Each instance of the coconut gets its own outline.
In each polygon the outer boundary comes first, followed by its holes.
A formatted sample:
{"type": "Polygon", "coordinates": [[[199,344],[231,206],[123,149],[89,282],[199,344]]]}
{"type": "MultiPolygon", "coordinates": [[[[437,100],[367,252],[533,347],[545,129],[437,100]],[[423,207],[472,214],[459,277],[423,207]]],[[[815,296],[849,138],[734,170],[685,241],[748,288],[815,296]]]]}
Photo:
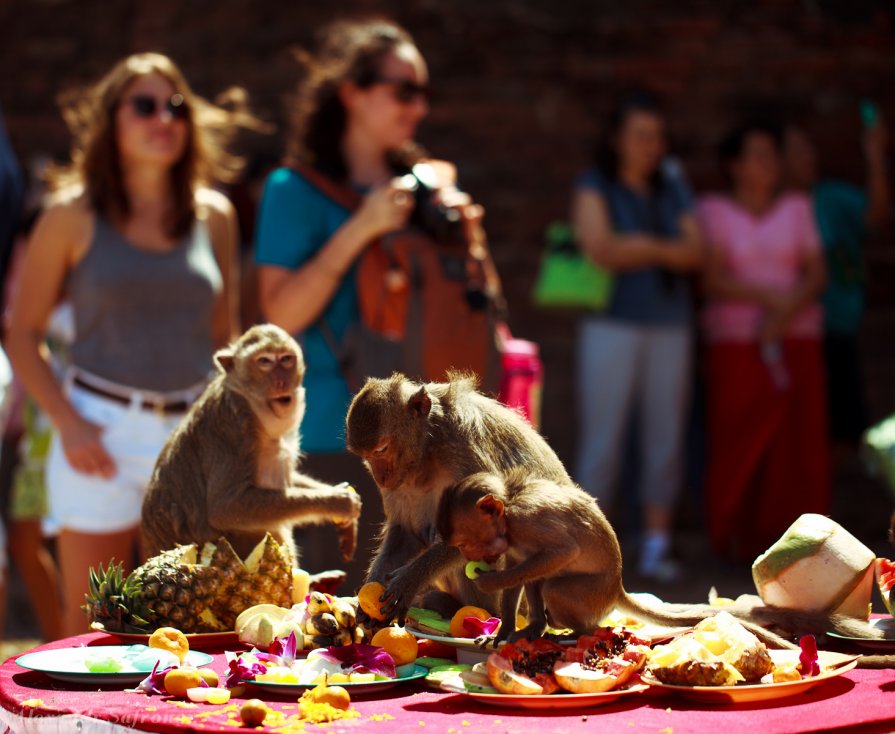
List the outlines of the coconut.
{"type": "Polygon", "coordinates": [[[755,560],[752,567],[753,578],[759,595],[765,604],[809,612],[833,612],[865,620],[869,617],[871,595],[874,576],[874,553],[838,524],[825,516],[814,514],[804,514],[797,519],[777,542],[755,560]]]}

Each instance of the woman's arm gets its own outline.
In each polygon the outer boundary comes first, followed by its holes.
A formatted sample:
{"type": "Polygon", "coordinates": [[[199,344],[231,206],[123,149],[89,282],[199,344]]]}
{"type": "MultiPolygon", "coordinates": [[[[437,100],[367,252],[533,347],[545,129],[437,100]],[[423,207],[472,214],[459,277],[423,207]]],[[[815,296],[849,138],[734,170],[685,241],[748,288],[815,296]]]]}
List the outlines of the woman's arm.
{"type": "Polygon", "coordinates": [[[760,333],[760,340],[767,343],[780,341],[785,335],[791,323],[803,310],[817,301],[826,286],[826,268],[822,252],[818,250],[803,254],[800,279],[793,289],[785,297],[782,303],[769,308],[760,333]]]}
{"type": "Polygon", "coordinates": [[[215,348],[223,347],[239,336],[240,331],[239,314],[239,265],[238,261],[239,241],[239,232],[235,209],[227,197],[219,192],[209,189],[202,189],[197,197],[205,207],[208,213],[207,222],[216,259],[222,278],[222,291],[215,305],[212,329],[213,344],[215,348]]]}
{"type": "Polygon", "coordinates": [[[777,291],[739,279],[731,273],[721,248],[714,244],[710,243],[706,250],[703,273],[703,284],[706,295],[712,299],[736,301],[755,303],[767,307],[783,307],[785,299],[777,291]]]}
{"type": "Polygon", "coordinates": [[[869,230],[883,229],[891,217],[890,188],[886,161],[887,133],[882,120],[878,120],[876,124],[864,132],[864,148],[867,166],[867,187],[868,203],[866,213],[866,223],[869,230]]]}
{"type": "Polygon", "coordinates": [[[356,212],[336,231],[317,253],[296,270],[263,263],[258,266],[260,309],[266,318],[292,334],[298,332],[314,323],[327,306],[352,264],[369,243],[387,232],[398,230],[404,226],[413,208],[413,197],[393,181],[370,192],[356,212]]]}
{"type": "Polygon", "coordinates": [[[571,217],[573,228],[584,252],[598,265],[612,271],[625,271],[657,266],[683,272],[698,268],[702,261],[702,240],[693,216],[685,212],[680,219],[681,235],[674,238],[662,238],[642,233],[620,234],[614,233],[608,207],[602,194],[590,188],[580,187],[574,192],[571,217]]]}
{"type": "Polygon", "coordinates": [[[44,332],[52,309],[61,299],[66,276],[88,246],[93,227],[93,216],[78,203],[53,205],[40,217],[26,247],[19,283],[11,308],[6,343],[7,352],[16,373],[26,389],[46,413],[58,431],[69,463],[76,470],[109,478],[115,474],[115,464],[100,442],[101,428],[84,420],[65,397],[44,355],[44,332]]]}

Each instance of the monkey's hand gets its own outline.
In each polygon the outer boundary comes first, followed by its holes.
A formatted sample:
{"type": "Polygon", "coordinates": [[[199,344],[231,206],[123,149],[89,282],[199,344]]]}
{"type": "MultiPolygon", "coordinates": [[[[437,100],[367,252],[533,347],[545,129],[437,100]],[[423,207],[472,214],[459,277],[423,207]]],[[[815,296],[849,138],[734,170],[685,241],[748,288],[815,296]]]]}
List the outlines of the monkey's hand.
{"type": "Polygon", "coordinates": [[[342,522],[336,523],[339,549],[343,562],[347,562],[352,560],[356,550],[358,530],[358,522],[356,519],[346,522],[342,522]]]}
{"type": "Polygon", "coordinates": [[[460,568],[464,559],[456,549],[438,541],[410,563],[396,570],[389,576],[383,600],[387,603],[382,607],[387,623],[396,618],[400,619],[399,624],[403,626],[406,613],[415,597],[431,581],[452,568],[460,568]]]}

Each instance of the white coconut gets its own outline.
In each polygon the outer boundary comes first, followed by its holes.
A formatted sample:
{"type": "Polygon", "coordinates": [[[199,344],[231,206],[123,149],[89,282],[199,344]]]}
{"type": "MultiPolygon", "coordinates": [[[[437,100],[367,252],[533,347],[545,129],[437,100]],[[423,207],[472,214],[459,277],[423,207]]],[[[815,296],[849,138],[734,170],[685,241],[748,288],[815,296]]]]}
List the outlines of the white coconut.
{"type": "Polygon", "coordinates": [[[809,612],[832,611],[858,618],[868,619],[874,574],[875,554],[841,526],[827,517],[816,514],[804,514],[797,519],[777,542],[755,560],[752,567],[753,577],[759,595],[766,604],[809,612]]]}

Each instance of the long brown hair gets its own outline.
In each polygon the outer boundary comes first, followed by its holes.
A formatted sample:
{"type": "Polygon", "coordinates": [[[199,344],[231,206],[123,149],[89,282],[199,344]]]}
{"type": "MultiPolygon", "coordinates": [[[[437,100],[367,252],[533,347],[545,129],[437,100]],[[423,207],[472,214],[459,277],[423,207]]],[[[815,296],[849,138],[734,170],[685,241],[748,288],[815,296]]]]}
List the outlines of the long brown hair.
{"type": "MultiPolygon", "coordinates": [[[[300,51],[295,54],[306,70],[294,97],[291,118],[291,132],[284,161],[287,166],[302,163],[312,166],[338,180],[345,180],[348,172],[342,153],[341,145],[348,117],[339,95],[339,86],[347,80],[362,88],[375,83],[384,58],[397,48],[406,45],[415,46],[413,39],[407,31],[392,21],[383,19],[337,21],[325,27],[319,34],[316,52],[312,55],[300,51]]],[[[422,151],[416,143],[410,142],[398,150],[389,151],[389,164],[397,171],[407,169],[422,157],[422,151]]]]}
{"type": "Polygon", "coordinates": [[[245,91],[234,87],[219,97],[219,104],[213,104],[193,92],[177,65],[167,56],[155,52],[130,55],[117,63],[100,81],[89,87],[64,93],[59,99],[63,116],[73,135],[70,165],[51,172],[50,183],[55,188],[74,185],[82,186],[92,208],[107,219],[120,220],[129,217],[131,207],[124,185],[116,136],[116,112],[125,91],[135,78],[155,73],[164,77],[183,98],[187,111],[187,139],[183,156],[171,167],[172,208],[165,228],[170,237],[182,236],[189,230],[195,217],[195,193],[198,188],[216,181],[231,181],[239,174],[243,160],[226,150],[238,127],[262,127],[247,111],[245,91]]]}

